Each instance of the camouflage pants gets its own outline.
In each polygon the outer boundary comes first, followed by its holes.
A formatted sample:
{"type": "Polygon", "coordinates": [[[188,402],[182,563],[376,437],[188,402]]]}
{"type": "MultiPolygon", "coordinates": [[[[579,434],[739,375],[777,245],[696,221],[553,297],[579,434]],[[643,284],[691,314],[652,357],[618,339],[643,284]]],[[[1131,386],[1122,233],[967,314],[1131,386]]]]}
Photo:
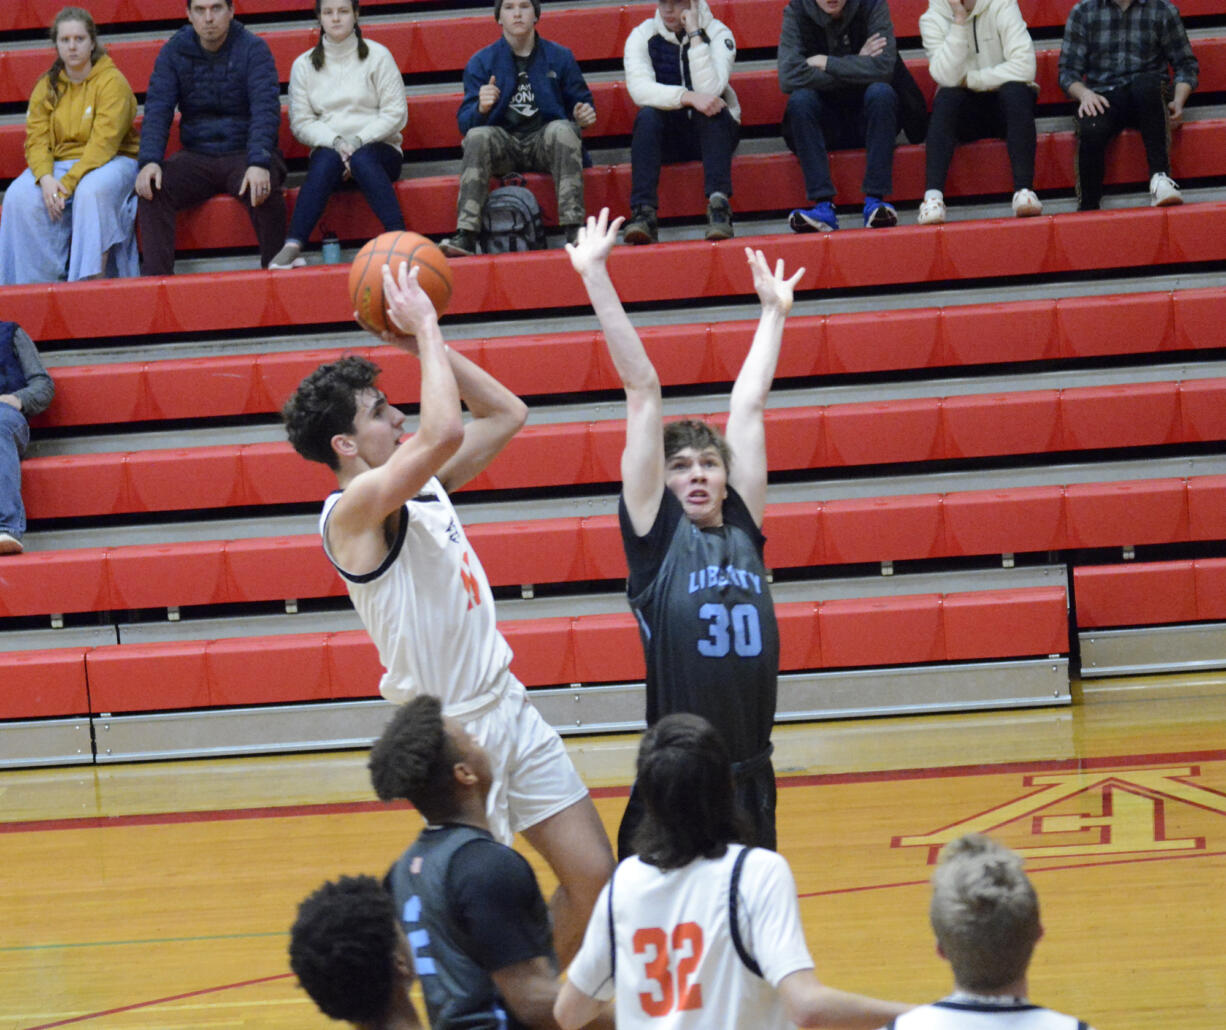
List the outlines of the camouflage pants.
{"type": "Polygon", "coordinates": [[[489,191],[490,177],[525,171],[549,172],[553,177],[557,194],[558,222],[562,225],[578,225],[586,219],[583,192],[581,139],[576,125],[571,121],[554,120],[530,135],[518,137],[497,126],[480,126],[470,129],[463,138],[463,152],[457,208],[457,226],[459,230],[479,231],[482,210],[489,191]]]}

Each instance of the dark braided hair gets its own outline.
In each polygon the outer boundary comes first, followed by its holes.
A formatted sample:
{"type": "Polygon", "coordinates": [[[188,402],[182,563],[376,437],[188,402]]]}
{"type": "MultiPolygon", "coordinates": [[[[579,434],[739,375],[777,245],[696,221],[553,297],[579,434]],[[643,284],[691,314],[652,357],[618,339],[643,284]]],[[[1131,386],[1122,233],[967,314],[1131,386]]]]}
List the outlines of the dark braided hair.
{"type": "MultiPolygon", "coordinates": [[[[68,21],[77,21],[83,24],[92,42],[91,63],[96,63],[106,52],[104,47],[99,43],[96,25],[89,12],[79,7],[69,6],[60,10],[55,17],[49,31],[50,39],[55,46],[58,40],[58,31],[61,23],[68,21]]],[[[44,74],[47,79],[51,95],[51,106],[55,105],[59,98],[59,77],[65,66],[59,54],[57,45],[55,60],[44,74]]]]}
{"type": "Polygon", "coordinates": [[[388,1012],[395,983],[394,961],[398,942],[395,908],[390,894],[371,876],[342,876],[335,882],[327,882],[301,902],[291,933],[289,949],[290,965],[301,985],[323,1013],[334,1019],[360,1023],[376,1020],[388,1012]]]}
{"type": "Polygon", "coordinates": [[[445,731],[440,700],[435,696],[419,695],[398,709],[372,748],[368,764],[375,793],[382,801],[409,800],[429,823],[439,823],[453,815],[455,808],[455,782],[452,769],[462,756],[445,731]]]}
{"type": "MultiPolygon", "coordinates": [[[[358,39],[358,46],[357,51],[359,60],[365,60],[369,53],[369,47],[363,38],[361,27],[358,21],[360,4],[359,0],[350,0],[355,20],[354,32],[358,39]]],[[[311,64],[317,70],[321,70],[325,62],[324,39],[326,34],[321,23],[319,34],[319,40],[311,52],[311,64]]],[[[321,11],[324,0],[315,0],[314,8],[317,19],[321,18],[321,11]]]]}

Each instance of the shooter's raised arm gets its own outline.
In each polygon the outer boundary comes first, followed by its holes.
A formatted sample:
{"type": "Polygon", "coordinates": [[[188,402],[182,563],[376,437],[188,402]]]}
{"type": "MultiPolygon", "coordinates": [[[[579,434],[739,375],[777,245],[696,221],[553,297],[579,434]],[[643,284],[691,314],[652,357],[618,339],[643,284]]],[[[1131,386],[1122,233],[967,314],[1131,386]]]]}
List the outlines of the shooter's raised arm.
{"type": "Polygon", "coordinates": [[[339,477],[343,492],[328,520],[328,543],[338,561],[349,571],[364,571],[374,556],[376,566],[387,550],[384,521],[418,493],[459,449],[465,438],[459,391],[432,302],[417,283],[417,269],[402,264],[395,279],[384,265],[383,288],[391,323],[401,335],[388,335],[383,338],[418,357],[421,365],[421,401],[418,431],[397,446],[404,418],[378,389],[366,389],[356,398],[358,409],[353,432],[336,436],[334,446],[349,460],[339,477]]]}

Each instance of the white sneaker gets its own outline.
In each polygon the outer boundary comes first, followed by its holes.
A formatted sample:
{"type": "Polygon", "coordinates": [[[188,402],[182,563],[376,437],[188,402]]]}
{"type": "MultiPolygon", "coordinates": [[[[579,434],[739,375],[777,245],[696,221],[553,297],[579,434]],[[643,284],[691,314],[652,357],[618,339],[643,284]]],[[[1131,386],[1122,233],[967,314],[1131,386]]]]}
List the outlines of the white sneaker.
{"type": "Polygon", "coordinates": [[[1151,206],[1159,207],[1179,205],[1183,203],[1181,193],[1176,183],[1165,173],[1159,172],[1151,176],[1150,185],[1151,206]]]}
{"type": "Polygon", "coordinates": [[[272,259],[267,267],[271,270],[286,270],[303,267],[307,264],[305,257],[301,257],[301,249],[299,245],[287,243],[272,259]]]}
{"type": "Polygon", "coordinates": [[[919,209],[917,223],[921,225],[934,225],[943,224],[946,220],[946,206],[942,198],[931,198],[923,201],[919,209]]]}
{"type": "Polygon", "coordinates": [[[0,554],[18,554],[22,553],[24,549],[21,540],[7,532],[0,531],[0,554]]]}
{"type": "Polygon", "coordinates": [[[1034,191],[1027,188],[1016,191],[1012,199],[1012,209],[1015,217],[1033,217],[1042,214],[1042,204],[1034,191]]]}

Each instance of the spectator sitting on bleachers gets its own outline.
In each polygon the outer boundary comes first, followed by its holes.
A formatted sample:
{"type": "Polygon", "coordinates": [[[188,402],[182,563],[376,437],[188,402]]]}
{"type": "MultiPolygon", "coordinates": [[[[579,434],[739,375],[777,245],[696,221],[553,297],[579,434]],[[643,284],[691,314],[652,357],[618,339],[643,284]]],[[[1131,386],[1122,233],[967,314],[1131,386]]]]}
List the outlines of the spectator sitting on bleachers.
{"type": "Polygon", "coordinates": [[[409,994],[415,978],[412,956],[391,897],[384,887],[371,876],[342,877],[325,883],[301,902],[292,928],[289,948],[290,964],[304,990],[324,1014],[372,1030],[419,1030],[422,1025],[409,994]]]}
{"type": "Polygon", "coordinates": [[[1069,13],[1059,57],[1059,85],[1077,104],[1075,119],[1077,135],[1076,169],[1079,210],[1098,210],[1102,203],[1106,145],[1126,126],[1138,127],[1147,157],[1151,206],[1168,206],[1182,203],[1181,193],[1170,175],[1170,130],[1180,125],[1185,103],[1197,84],[1199,67],[1177,9],[1167,0],[1081,0],[1069,13]],[[1172,90],[1168,67],[1175,69],[1172,90]]]}
{"type": "Polygon", "coordinates": [[[969,834],[946,844],[933,875],[930,919],[940,956],[952,965],[955,991],[941,1000],[898,1016],[889,1026],[891,1030],[993,1030],[1024,1026],[1040,1030],[1090,1030],[1083,1021],[1029,1003],[1027,972],[1035,946],[1042,935],[1038,898],[1016,853],[982,834],[969,834]]]}
{"type": "Polygon", "coordinates": [[[534,28],[540,17],[540,0],[495,0],[494,16],[502,29],[502,38],[477,52],[468,62],[463,76],[464,96],[458,111],[458,125],[464,137],[455,233],[440,245],[449,256],[467,256],[476,252],[477,236],[491,176],[520,171],[551,172],[557,194],[558,220],[569,243],[573,241],[585,217],[582,173],[584,158],[580,130],[593,125],[596,119],[592,96],[571,50],[541,38],[534,28]]]}
{"type": "Polygon", "coordinates": [[[926,144],[926,189],[917,220],[923,225],[944,223],[946,214],[943,190],[956,144],[989,137],[1005,138],[1014,184],[1012,211],[1019,217],[1039,216],[1043,207],[1033,188],[1036,142],[1035,111],[1037,96],[1035,48],[1016,0],[931,0],[919,23],[931,75],[937,86],[926,144]]]}
{"type": "Polygon", "coordinates": [[[403,159],[401,131],[408,120],[404,84],[391,52],[378,42],[365,40],[359,27],[359,0],[315,0],[314,10],[321,26],[319,44],[293,61],[289,85],[289,114],[291,130],[297,140],[312,148],[306,180],[300,188],[285,245],[268,266],[279,270],[304,264],[300,254],[332,193],[349,177],[357,183],[385,231],[404,230],[405,225],[393,184],[399,177],[403,159]]]}
{"type": "Polygon", "coordinates": [[[173,275],[176,212],[199,204],[219,193],[229,193],[245,203],[259,242],[261,266],[265,268],[284,244],[286,206],[282,186],[286,168],[277,146],[281,116],[278,74],[268,44],[233,19],[233,0],[188,0],[187,9],[190,24],[179,29],[160,50],[148,86],[136,184],[143,275],[173,275]],[[176,106],[180,112],[179,132],[183,149],[166,159],[166,148],[176,106]]]}
{"type": "Polygon", "coordinates": [[[22,538],[26,528],[26,515],[21,495],[20,461],[29,442],[28,418],[45,410],[54,396],[54,384],[44,367],[33,342],[26,332],[14,322],[0,322],[0,554],[22,553],[22,538]]]}
{"type": "Polygon", "coordinates": [[[25,150],[27,168],[11,183],[4,197],[0,236],[0,285],[86,279],[102,275],[135,276],[139,272],[135,233],[136,204],[131,192],[136,176],[139,135],[133,124],[137,103],[130,85],[99,43],[93,17],[80,7],[66,7],[57,14],[49,32],[58,56],[34,87],[27,112],[25,150]]]}
{"type": "Polygon", "coordinates": [[[897,225],[897,212],[885,199],[892,190],[892,163],[899,122],[899,98],[893,82],[898,54],[887,0],[791,0],[784,10],[778,54],[779,85],[788,96],[783,126],[784,140],[800,160],[810,207],[791,211],[789,225],[796,232],[832,231],[838,228],[828,153],[829,149],[866,148],[863,219],[865,227],[880,228],[897,225]]]}
{"type": "Polygon", "coordinates": [[[706,239],[719,240],[733,237],[731,161],[739,137],[740,107],[729,81],[736,54],[736,43],[729,28],[713,17],[705,0],[659,0],[657,13],[631,31],[623,52],[628,93],[639,109],[635,119],[631,147],[631,218],[624,228],[624,241],[634,244],[654,243],[657,239],[658,183],[662,162],[702,160],[704,171],[704,189],[708,202],[706,239]]]}

